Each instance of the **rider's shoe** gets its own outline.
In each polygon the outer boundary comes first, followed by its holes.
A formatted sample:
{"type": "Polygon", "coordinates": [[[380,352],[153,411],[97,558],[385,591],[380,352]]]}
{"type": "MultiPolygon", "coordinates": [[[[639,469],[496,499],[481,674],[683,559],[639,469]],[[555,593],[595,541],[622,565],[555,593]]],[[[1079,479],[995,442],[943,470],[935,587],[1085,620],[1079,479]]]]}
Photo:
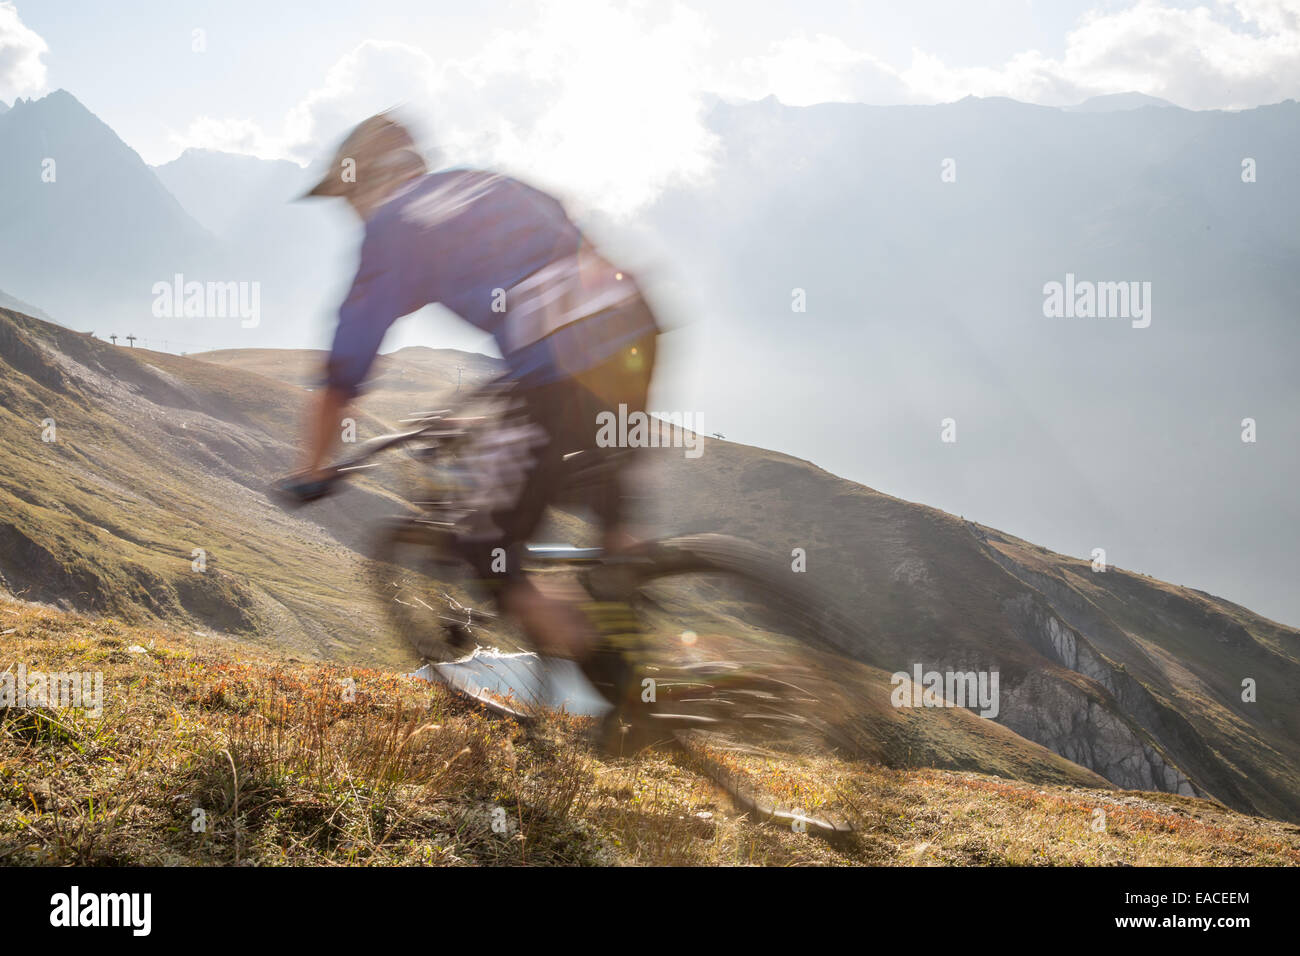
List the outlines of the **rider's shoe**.
{"type": "Polygon", "coordinates": [[[307,479],[294,475],[280,478],[272,484],[270,491],[273,498],[283,505],[297,507],[322,498],[330,494],[334,487],[334,481],[307,479]]]}

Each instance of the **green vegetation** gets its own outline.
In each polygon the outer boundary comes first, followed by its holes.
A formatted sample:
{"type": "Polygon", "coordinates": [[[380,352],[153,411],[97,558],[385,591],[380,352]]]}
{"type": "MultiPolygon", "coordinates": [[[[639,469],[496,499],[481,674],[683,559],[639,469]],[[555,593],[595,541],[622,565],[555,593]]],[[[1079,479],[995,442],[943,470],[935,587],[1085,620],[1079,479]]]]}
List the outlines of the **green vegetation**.
{"type": "Polygon", "coordinates": [[[296,661],[225,640],[78,616],[17,602],[1,602],[0,619],[7,657],[47,671],[94,669],[104,672],[106,706],[98,719],[71,711],[0,710],[0,864],[515,865],[612,864],[1147,865],[1300,864],[1300,827],[1238,815],[1205,800],[1026,783],[971,773],[891,769],[872,763],[808,757],[780,761],[712,754],[781,806],[847,816],[860,831],[841,845],[748,819],[699,770],[700,754],[651,751],[631,759],[605,760],[587,748],[581,721],[552,717],[536,733],[482,713],[436,687],[369,669],[296,661]]]}

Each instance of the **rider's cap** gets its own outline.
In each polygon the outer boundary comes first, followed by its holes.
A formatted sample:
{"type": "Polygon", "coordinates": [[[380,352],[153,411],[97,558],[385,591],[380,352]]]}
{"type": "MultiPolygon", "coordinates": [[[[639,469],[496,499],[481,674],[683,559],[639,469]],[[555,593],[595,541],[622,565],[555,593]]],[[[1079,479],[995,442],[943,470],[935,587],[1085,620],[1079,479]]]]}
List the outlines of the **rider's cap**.
{"type": "Polygon", "coordinates": [[[394,186],[427,172],[427,167],[406,127],[384,112],[367,119],[352,130],[335,153],[324,177],[301,197],[344,197],[359,188],[377,192],[390,184],[394,186]]]}

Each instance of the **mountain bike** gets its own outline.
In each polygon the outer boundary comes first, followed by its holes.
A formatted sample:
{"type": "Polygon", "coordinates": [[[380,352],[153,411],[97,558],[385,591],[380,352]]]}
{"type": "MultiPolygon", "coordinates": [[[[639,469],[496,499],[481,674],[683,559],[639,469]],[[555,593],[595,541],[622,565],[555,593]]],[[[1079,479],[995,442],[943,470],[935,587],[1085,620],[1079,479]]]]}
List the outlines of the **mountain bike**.
{"type": "MultiPolygon", "coordinates": [[[[726,534],[691,534],[646,542],[613,556],[590,546],[528,544],[521,553],[525,569],[541,587],[554,586],[572,595],[600,638],[581,670],[610,708],[604,722],[637,747],[664,741],[702,740],[712,746],[803,751],[852,750],[852,732],[836,721],[850,710],[835,677],[839,662],[852,653],[852,627],[831,599],[794,572],[783,556],[726,534]]],[[[460,408],[426,412],[404,420],[407,430],[373,439],[328,469],[328,482],[343,481],[375,467],[380,454],[402,451],[414,474],[409,513],[390,518],[379,531],[372,555],[373,585],[390,624],[424,662],[421,675],[445,680],[478,654],[480,664],[512,674],[492,688],[455,686],[498,713],[532,721],[557,698],[531,683],[546,683],[546,668],[534,667],[530,678],[514,657],[532,652],[520,629],[489,607],[492,581],[481,581],[457,553],[456,534],[473,516],[462,457],[495,416],[513,415],[509,384],[498,380],[478,389],[460,408]],[[466,415],[465,409],[486,406],[486,414],[466,415]]],[[[564,487],[575,502],[612,462],[580,451],[566,457],[564,487]]]]}

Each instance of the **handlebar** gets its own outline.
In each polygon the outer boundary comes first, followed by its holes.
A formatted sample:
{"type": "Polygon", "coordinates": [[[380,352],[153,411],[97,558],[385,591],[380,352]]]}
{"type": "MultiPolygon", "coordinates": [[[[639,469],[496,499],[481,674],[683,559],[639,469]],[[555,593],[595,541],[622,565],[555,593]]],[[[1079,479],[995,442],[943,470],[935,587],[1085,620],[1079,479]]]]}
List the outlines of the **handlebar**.
{"type": "MultiPolygon", "coordinates": [[[[485,420],[485,417],[469,418],[450,418],[452,409],[444,409],[403,420],[405,422],[420,422],[419,427],[374,438],[364,443],[351,455],[323,468],[323,478],[310,481],[301,481],[294,477],[283,478],[272,485],[271,494],[284,504],[295,507],[331,494],[339,482],[349,477],[351,473],[375,466],[370,460],[387,450],[401,446],[415,440],[445,440],[458,438],[466,434],[467,425],[485,420]]],[[[503,374],[489,380],[468,393],[461,405],[467,406],[504,387],[508,389],[514,384],[503,374]]]]}

